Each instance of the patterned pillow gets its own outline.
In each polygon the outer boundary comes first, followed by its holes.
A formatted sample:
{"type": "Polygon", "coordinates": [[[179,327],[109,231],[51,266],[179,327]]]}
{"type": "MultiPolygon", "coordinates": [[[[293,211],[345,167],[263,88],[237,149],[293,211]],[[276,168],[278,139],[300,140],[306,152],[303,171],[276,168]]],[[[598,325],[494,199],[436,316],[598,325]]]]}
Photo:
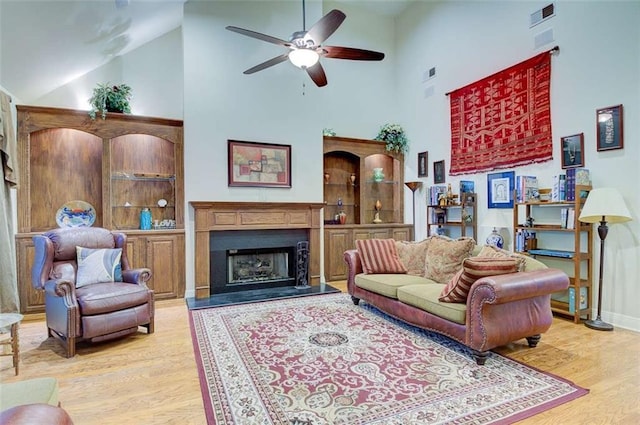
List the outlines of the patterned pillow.
{"type": "Polygon", "coordinates": [[[507,258],[472,257],[464,260],[462,269],[458,271],[444,288],[440,295],[439,300],[443,302],[461,303],[465,303],[471,287],[478,279],[489,276],[493,276],[518,272],[518,263],[516,259],[507,258]]]}
{"type": "Polygon", "coordinates": [[[518,271],[524,271],[527,259],[523,256],[491,245],[484,245],[478,255],[478,257],[501,258],[512,258],[517,260],[518,264],[518,271]]]}
{"type": "Polygon", "coordinates": [[[396,241],[396,248],[400,262],[405,266],[408,274],[413,275],[423,276],[425,267],[425,259],[429,241],[429,239],[423,239],[425,240],[415,242],[403,241],[396,241]]]}
{"type": "Polygon", "coordinates": [[[81,247],[76,247],[78,268],[76,278],[76,289],[89,284],[105,282],[122,281],[121,258],[122,252],[122,248],[110,249],[93,249],[81,247]]]}
{"type": "Polygon", "coordinates": [[[439,283],[446,284],[461,267],[464,259],[469,257],[475,245],[474,239],[470,238],[460,238],[456,240],[443,236],[439,236],[430,239],[425,262],[425,271],[424,276],[439,283]]]}
{"type": "Polygon", "coordinates": [[[371,274],[381,273],[389,274],[398,274],[407,273],[407,270],[399,260],[396,248],[395,240],[391,239],[370,239],[368,240],[356,240],[356,247],[361,258],[364,274],[371,274]]]}

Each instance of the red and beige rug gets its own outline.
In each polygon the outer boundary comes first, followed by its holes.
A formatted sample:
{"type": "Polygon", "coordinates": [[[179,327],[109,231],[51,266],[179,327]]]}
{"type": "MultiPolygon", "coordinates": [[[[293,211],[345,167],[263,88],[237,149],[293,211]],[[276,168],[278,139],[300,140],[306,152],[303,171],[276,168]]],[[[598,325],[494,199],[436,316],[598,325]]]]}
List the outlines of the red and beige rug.
{"type": "Polygon", "coordinates": [[[529,367],[494,353],[488,359],[484,366],[477,366],[470,353],[461,345],[433,333],[421,331],[390,318],[363,303],[355,307],[345,293],[316,296],[196,310],[190,310],[192,335],[208,424],[285,424],[289,425],[380,424],[472,424],[511,423],[584,395],[589,391],[560,378],[529,367]]]}

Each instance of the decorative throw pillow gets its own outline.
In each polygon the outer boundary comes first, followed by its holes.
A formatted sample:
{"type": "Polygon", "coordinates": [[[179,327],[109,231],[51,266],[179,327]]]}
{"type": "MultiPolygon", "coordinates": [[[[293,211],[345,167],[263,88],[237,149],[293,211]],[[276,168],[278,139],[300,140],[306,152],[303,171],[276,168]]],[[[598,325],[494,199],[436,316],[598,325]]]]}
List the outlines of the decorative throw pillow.
{"type": "Polygon", "coordinates": [[[502,258],[512,258],[517,260],[518,264],[518,271],[524,271],[526,263],[526,257],[491,245],[484,245],[476,257],[502,258]]]}
{"type": "Polygon", "coordinates": [[[396,248],[395,240],[391,239],[371,239],[367,240],[356,240],[356,247],[362,261],[364,274],[374,274],[378,273],[393,274],[398,274],[407,273],[407,270],[399,260],[396,248]]]}
{"type": "Polygon", "coordinates": [[[443,302],[461,303],[465,303],[471,287],[478,279],[489,276],[493,276],[518,272],[518,263],[516,259],[510,258],[471,257],[464,260],[462,269],[459,270],[447,284],[440,295],[439,300],[443,302]]]}
{"type": "Polygon", "coordinates": [[[78,268],[76,276],[76,289],[89,284],[105,282],[122,281],[122,271],[120,262],[122,253],[122,248],[110,249],[93,249],[81,247],[76,247],[78,268]]]}
{"type": "Polygon", "coordinates": [[[425,259],[429,241],[429,239],[423,239],[425,240],[415,242],[405,241],[396,241],[396,248],[400,262],[405,266],[408,274],[413,275],[423,276],[425,267],[425,259]]]}
{"type": "Polygon", "coordinates": [[[474,239],[462,237],[456,240],[443,236],[439,236],[430,239],[425,260],[425,271],[424,276],[439,283],[446,284],[461,267],[464,259],[469,257],[475,245],[474,239]]]}

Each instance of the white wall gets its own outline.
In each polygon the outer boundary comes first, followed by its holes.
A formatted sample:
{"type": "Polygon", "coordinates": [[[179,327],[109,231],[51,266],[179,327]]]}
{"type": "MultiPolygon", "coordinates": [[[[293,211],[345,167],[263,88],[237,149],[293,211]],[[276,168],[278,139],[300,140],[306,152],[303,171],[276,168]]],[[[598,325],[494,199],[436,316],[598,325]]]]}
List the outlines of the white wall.
{"type": "MultiPolygon", "coordinates": [[[[413,142],[406,172],[407,180],[416,175],[415,152],[428,150],[430,163],[444,158],[448,171],[450,163],[450,139],[449,100],[445,93],[468,84],[559,44],[560,54],[552,57],[551,103],[554,161],[513,169],[518,174],[537,175],[542,187],[550,187],[552,175],[561,173],[560,152],[560,137],[585,132],[585,167],[591,170],[593,187],[613,186],[620,190],[634,218],[630,223],[611,226],[606,242],[602,318],[623,327],[640,330],[640,313],[637,308],[640,290],[637,280],[640,270],[640,198],[639,194],[640,124],[636,118],[640,112],[640,31],[637,24],[640,20],[640,2],[586,2],[556,1],[556,17],[529,29],[529,15],[549,2],[416,2],[405,11],[397,23],[397,83],[399,104],[403,115],[408,117],[407,130],[413,142]],[[596,152],[595,109],[616,104],[624,104],[624,150],[596,152]],[[551,27],[555,41],[534,50],[534,36],[551,27]],[[438,69],[436,79],[422,83],[422,72],[434,66],[438,69]],[[434,88],[434,95],[425,97],[425,89],[434,88]]],[[[456,191],[460,180],[474,180],[480,201],[478,214],[481,221],[487,210],[487,172],[474,175],[446,177],[456,191]]],[[[426,233],[425,191],[420,191],[418,229],[426,233]]],[[[597,286],[599,247],[598,237],[594,232],[594,285],[597,286]]],[[[491,229],[479,228],[479,240],[483,241],[491,229]]],[[[427,186],[434,184],[430,167],[429,178],[424,180],[427,186]]]]}
{"type": "Polygon", "coordinates": [[[39,98],[29,102],[30,105],[63,107],[90,110],[89,99],[95,86],[99,83],[109,82],[113,84],[125,83],[132,87],[132,95],[131,105],[133,114],[168,118],[183,119],[183,85],[182,30],[178,28],[126,54],[115,58],[104,65],[70,82],[39,98]]]}
{"type": "MultiPolygon", "coordinates": [[[[244,70],[285,52],[282,47],[227,31],[225,27],[229,24],[287,40],[292,32],[302,29],[301,4],[288,1],[262,2],[235,1],[231,2],[190,2],[185,5],[183,30],[184,44],[185,195],[187,201],[251,201],[322,202],[322,128],[333,127],[339,135],[355,137],[374,137],[389,115],[395,94],[393,90],[393,62],[389,60],[365,63],[327,59],[322,61],[328,80],[328,86],[318,89],[303,71],[286,62],[251,75],[243,75],[244,70]],[[275,188],[228,188],[227,183],[227,139],[287,144],[292,146],[292,185],[291,189],[275,188]]],[[[351,13],[347,12],[347,19],[328,41],[335,46],[348,42],[350,46],[389,52],[393,50],[393,21],[365,12],[351,13]]],[[[187,296],[193,293],[193,209],[187,208],[187,296]]],[[[307,29],[328,10],[318,2],[307,2],[307,29]]]]}

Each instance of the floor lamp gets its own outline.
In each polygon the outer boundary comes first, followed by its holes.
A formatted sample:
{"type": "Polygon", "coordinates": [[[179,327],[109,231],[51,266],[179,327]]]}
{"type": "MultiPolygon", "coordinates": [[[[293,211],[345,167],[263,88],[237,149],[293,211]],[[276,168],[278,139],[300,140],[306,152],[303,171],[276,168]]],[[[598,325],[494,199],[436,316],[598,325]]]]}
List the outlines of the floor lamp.
{"type": "Polygon", "coordinates": [[[629,221],[632,219],[629,211],[620,193],[615,188],[598,188],[590,191],[584,206],[579,217],[579,221],[590,224],[599,222],[598,233],[600,240],[600,255],[597,310],[597,316],[595,320],[586,320],[585,325],[590,328],[597,330],[609,331],[613,330],[613,326],[601,320],[602,285],[603,287],[604,253],[605,239],[608,232],[607,223],[621,223],[629,221]]]}
{"type": "Polygon", "coordinates": [[[412,198],[413,204],[413,219],[412,224],[413,222],[414,232],[413,239],[415,239],[415,191],[423,184],[419,181],[413,181],[409,182],[405,182],[405,184],[412,192],[413,200],[412,198]]]}

